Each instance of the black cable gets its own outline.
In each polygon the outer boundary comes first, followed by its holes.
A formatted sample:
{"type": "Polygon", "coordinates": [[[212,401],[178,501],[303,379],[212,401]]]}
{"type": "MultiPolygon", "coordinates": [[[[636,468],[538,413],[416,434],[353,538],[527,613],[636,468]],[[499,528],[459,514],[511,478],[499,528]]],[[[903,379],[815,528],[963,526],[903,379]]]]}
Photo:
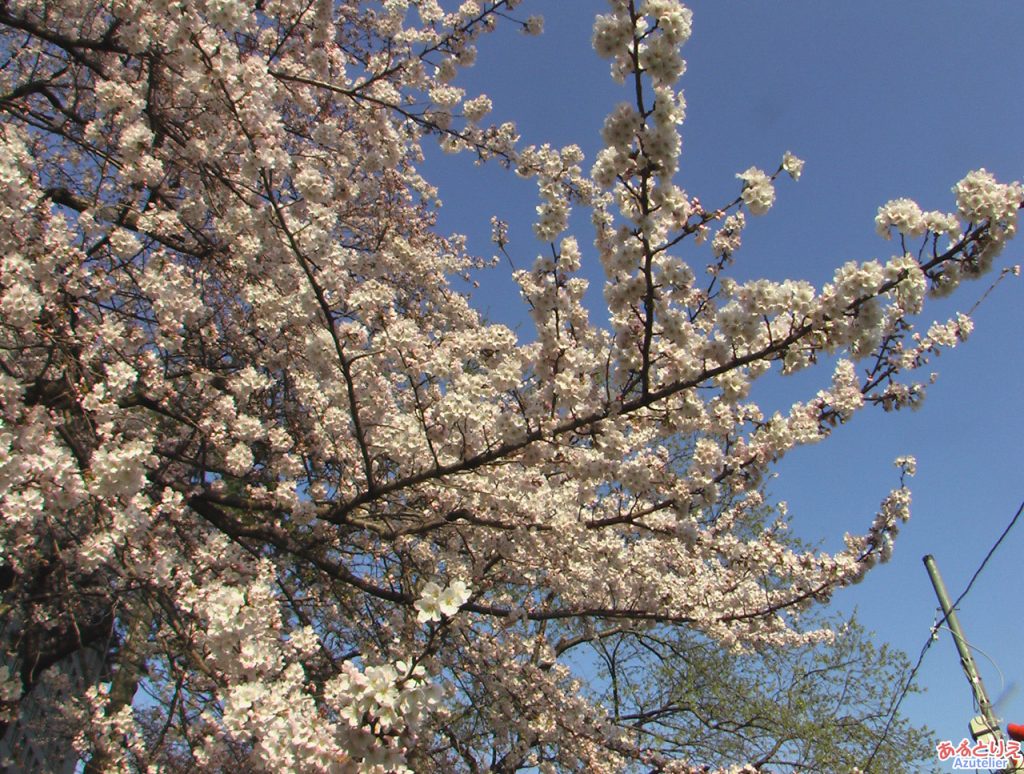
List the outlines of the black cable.
{"type": "MultiPolygon", "coordinates": [[[[928,639],[923,646],[917,661],[910,673],[906,682],[898,695],[890,707],[886,724],[882,732],[865,764],[865,772],[870,772],[870,767],[878,752],[887,739],[896,715],[904,699],[908,693],[923,662],[925,655],[937,637],[938,630],[947,621],[948,613],[932,626],[928,639]]],[[[1024,500],[1017,511],[999,537],[989,550],[964,590],[950,607],[950,611],[955,610],[969,592],[982,571],[1002,542],[1016,524],[1024,511],[1024,500]]]]}
{"type": "MultiPolygon", "coordinates": [[[[1024,502],[1022,502],[1016,513],[995,543],[988,552],[980,565],[971,578],[966,588],[951,606],[951,610],[956,609],[961,601],[968,593],[985,566],[999,546],[1014,526],[1024,511],[1024,502]]],[[[944,624],[948,616],[944,615],[937,626],[944,624]]]]}
{"type": "Polygon", "coordinates": [[[890,705],[887,722],[873,749],[865,764],[864,771],[869,773],[871,765],[882,745],[886,742],[897,713],[904,699],[908,693],[923,663],[924,658],[932,643],[937,639],[933,629],[921,650],[917,661],[911,671],[903,687],[898,695],[890,705]]]}

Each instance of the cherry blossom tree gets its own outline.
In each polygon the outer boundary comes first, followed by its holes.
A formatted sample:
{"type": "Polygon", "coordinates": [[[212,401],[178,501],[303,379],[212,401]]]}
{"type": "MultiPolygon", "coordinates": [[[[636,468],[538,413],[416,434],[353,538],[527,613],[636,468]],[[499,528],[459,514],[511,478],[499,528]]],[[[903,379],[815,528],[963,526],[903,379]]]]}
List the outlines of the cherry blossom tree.
{"type": "Polygon", "coordinates": [[[794,156],[737,175],[735,199],[710,206],[685,192],[677,178],[685,104],[678,84],[692,16],[677,0],[613,0],[594,26],[593,45],[624,90],[603,127],[604,149],[589,163],[577,147],[529,146],[512,125],[487,123],[490,100],[452,85],[486,33],[500,24],[540,33],[540,17],[518,15],[518,0],[254,0],[5,0],[0,3],[0,266],[0,468],[5,722],[27,701],[59,696],[34,733],[74,748],[92,771],[184,770],[335,771],[691,771],[691,760],[655,735],[639,736],[586,686],[586,663],[604,643],[686,631],[731,652],[760,647],[802,648],[830,635],[801,625],[801,613],[886,559],[909,506],[907,458],[877,513],[834,554],[799,547],[786,537],[784,519],[762,520],[765,475],[792,448],[819,441],[864,408],[897,409],[918,404],[925,388],[914,371],[970,333],[968,316],[912,327],[926,300],[988,272],[1015,228],[1023,190],[978,169],[956,184],[950,211],[925,211],[906,198],[882,205],[876,222],[893,258],[842,265],[822,288],[798,280],[737,282],[728,273],[748,219],[769,212],[781,177],[799,178],[802,162],[794,156]],[[516,277],[536,330],[528,341],[482,318],[452,279],[487,264],[435,228],[437,190],[419,173],[424,142],[512,169],[538,184],[536,236],[550,247],[516,277]],[[756,378],[824,367],[823,388],[768,416],[746,396],[756,378]],[[108,677],[84,688],[59,667],[63,657],[89,646],[106,654],[108,677]],[[596,323],[583,303],[582,264],[603,266],[605,309],[596,323]],[[566,230],[571,207],[591,212],[595,232],[578,239],[566,230]]]}

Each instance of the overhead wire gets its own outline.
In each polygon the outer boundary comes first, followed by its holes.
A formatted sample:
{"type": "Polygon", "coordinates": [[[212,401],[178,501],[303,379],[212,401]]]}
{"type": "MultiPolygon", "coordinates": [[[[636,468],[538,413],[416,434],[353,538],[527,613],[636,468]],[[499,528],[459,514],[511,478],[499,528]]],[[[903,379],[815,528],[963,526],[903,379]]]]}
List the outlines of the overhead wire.
{"type": "MultiPolygon", "coordinates": [[[[926,654],[931,646],[937,639],[937,634],[947,621],[949,613],[945,613],[931,628],[928,637],[922,648],[918,658],[902,688],[891,704],[886,724],[864,766],[864,772],[870,772],[870,767],[882,746],[886,742],[899,708],[909,692],[922,665],[926,654]]],[[[1015,514],[999,537],[988,551],[963,591],[950,607],[950,611],[955,610],[970,591],[979,576],[1000,545],[1016,524],[1024,511],[1024,501],[1022,501],[1015,514]]]]}

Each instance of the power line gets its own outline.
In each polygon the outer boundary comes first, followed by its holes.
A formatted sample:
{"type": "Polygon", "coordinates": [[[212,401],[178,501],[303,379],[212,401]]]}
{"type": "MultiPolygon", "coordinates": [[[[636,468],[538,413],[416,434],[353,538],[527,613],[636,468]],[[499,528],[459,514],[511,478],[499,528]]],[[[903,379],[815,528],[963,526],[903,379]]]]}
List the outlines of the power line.
{"type": "MultiPolygon", "coordinates": [[[[976,571],[971,578],[966,588],[954,602],[952,606],[955,609],[971,589],[976,580],[986,565],[1000,545],[1015,525],[1024,511],[1024,502],[1022,502],[1016,513],[1000,536],[990,549],[976,571]]],[[[944,624],[947,616],[943,616],[938,625],[944,624]]]]}
{"type": "MultiPolygon", "coordinates": [[[[870,771],[870,767],[881,747],[886,741],[899,708],[909,691],[923,663],[924,658],[933,642],[937,640],[937,632],[945,624],[948,614],[944,614],[931,628],[929,636],[921,650],[917,660],[900,692],[890,707],[886,724],[882,732],[865,764],[865,771],[870,771]]],[[[986,554],[964,590],[951,605],[950,610],[955,610],[970,591],[979,576],[1000,545],[1014,527],[1024,511],[1024,501],[1022,501],[1015,514],[1001,534],[986,554]]]]}

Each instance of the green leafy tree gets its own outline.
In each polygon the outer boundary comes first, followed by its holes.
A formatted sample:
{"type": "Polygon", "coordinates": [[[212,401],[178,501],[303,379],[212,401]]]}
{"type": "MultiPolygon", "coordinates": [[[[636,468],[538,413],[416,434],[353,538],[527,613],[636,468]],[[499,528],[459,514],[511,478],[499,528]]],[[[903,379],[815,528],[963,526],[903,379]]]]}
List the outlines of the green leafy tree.
{"type": "Polygon", "coordinates": [[[909,665],[905,655],[885,644],[878,645],[854,617],[846,621],[833,617],[815,621],[822,629],[834,631],[834,639],[793,648],[767,648],[731,652],[704,637],[679,629],[624,632],[600,640],[594,651],[606,683],[600,698],[620,725],[630,729],[637,741],[716,768],[737,760],[748,760],[765,772],[828,772],[856,770],[871,758],[871,772],[925,771],[926,762],[935,758],[931,732],[898,715],[889,723],[889,709],[905,684],[909,665]]]}

